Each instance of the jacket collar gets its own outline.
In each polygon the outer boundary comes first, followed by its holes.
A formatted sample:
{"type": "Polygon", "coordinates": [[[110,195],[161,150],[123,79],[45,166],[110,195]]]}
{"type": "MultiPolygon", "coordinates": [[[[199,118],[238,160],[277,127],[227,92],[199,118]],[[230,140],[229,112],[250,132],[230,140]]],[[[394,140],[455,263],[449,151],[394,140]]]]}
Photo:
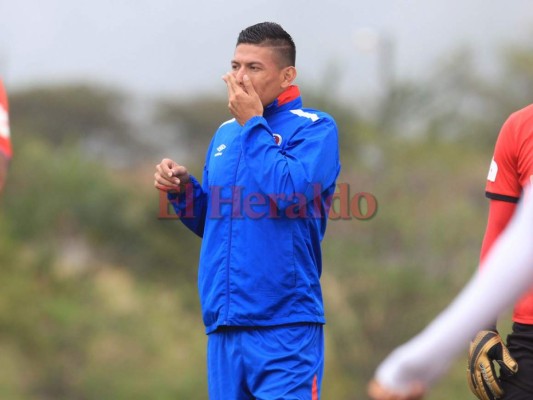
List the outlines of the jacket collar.
{"type": "Polygon", "coordinates": [[[297,85],[291,85],[282,93],[272,103],[265,107],[263,115],[265,116],[273,114],[285,109],[289,108],[293,109],[297,109],[302,107],[302,101],[300,95],[300,91],[297,85]]]}

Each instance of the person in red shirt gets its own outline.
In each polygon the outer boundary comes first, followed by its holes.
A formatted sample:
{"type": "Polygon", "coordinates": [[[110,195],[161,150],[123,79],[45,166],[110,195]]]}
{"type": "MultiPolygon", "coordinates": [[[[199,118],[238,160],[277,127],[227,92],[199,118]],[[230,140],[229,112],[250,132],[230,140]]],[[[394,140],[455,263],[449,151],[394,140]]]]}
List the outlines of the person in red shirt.
{"type": "Polygon", "coordinates": [[[5,184],[9,162],[12,156],[12,149],[10,139],[9,112],[7,95],[2,81],[0,77],[0,193],[1,193],[5,184]]]}
{"type": "MultiPolygon", "coordinates": [[[[533,184],[529,184],[524,190],[524,195],[511,220],[484,258],[483,263],[470,280],[448,306],[429,323],[422,331],[405,343],[395,349],[381,362],[367,388],[369,397],[373,400],[420,400],[426,395],[434,384],[447,372],[456,356],[466,347],[471,339],[479,330],[483,329],[517,301],[533,284],[533,247],[530,242],[533,235],[533,184]],[[492,293],[484,298],[483,307],[479,307],[479,293],[492,293]]],[[[486,389],[486,399],[500,397],[499,382],[493,381],[494,386],[484,385],[491,369],[488,365],[491,362],[483,351],[478,351],[472,363],[486,365],[471,382],[477,387],[486,389]]],[[[501,342],[498,335],[494,332],[492,337],[483,336],[483,341],[476,337],[469,349],[491,347],[494,353],[505,352],[502,342],[499,347],[495,347],[496,341],[501,342]]],[[[507,362],[501,367],[511,372],[517,371],[517,364],[507,354],[501,357],[507,362]]]]}
{"type": "MultiPolygon", "coordinates": [[[[482,245],[481,256],[482,261],[513,215],[524,189],[533,179],[533,104],[511,114],[501,129],[496,144],[486,183],[486,197],[490,199],[487,226],[482,245]]],[[[482,348],[491,361],[491,371],[494,375],[489,379],[503,391],[503,396],[485,389],[485,385],[471,386],[476,373],[482,373],[479,366],[469,360],[469,371],[467,375],[472,392],[480,399],[501,399],[512,400],[533,398],[533,330],[533,286],[515,305],[513,312],[513,322],[512,331],[507,338],[507,349],[518,364],[518,373],[501,373],[499,379],[494,369],[492,361],[501,361],[502,352],[491,351],[497,346],[505,346],[497,330],[496,325],[478,333],[490,338],[496,333],[498,340],[492,347],[482,348]]],[[[479,296],[480,306],[483,306],[483,297],[479,296]]],[[[475,356],[474,352],[469,355],[469,359],[475,356]]],[[[491,296],[490,292],[482,296],[491,296]]]]}
{"type": "Polygon", "coordinates": [[[481,261],[479,271],[449,306],[418,335],[391,353],[378,367],[368,386],[369,397],[374,400],[421,400],[434,382],[446,372],[455,354],[464,347],[469,338],[475,337],[469,348],[468,383],[473,393],[481,400],[520,400],[533,399],[533,256],[531,242],[533,228],[533,104],[512,114],[501,129],[495,148],[486,184],[486,195],[490,200],[488,221],[481,252],[481,261]],[[510,305],[514,303],[513,327],[505,345],[496,328],[496,324],[475,334],[478,329],[489,324],[510,305]],[[495,373],[494,362],[500,364],[500,377],[495,373]]]}

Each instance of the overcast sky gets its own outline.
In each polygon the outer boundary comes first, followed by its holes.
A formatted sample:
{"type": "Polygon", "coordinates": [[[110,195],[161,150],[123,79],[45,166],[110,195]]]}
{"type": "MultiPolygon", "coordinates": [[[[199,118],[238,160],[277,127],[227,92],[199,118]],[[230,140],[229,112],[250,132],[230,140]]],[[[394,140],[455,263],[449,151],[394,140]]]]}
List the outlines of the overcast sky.
{"type": "Polygon", "coordinates": [[[221,77],[228,69],[237,35],[242,28],[267,19],[278,22],[293,36],[297,46],[298,81],[307,83],[338,79],[345,92],[363,93],[376,87],[379,81],[379,42],[379,38],[389,37],[394,46],[392,68],[397,77],[422,75],[461,45],[471,46],[481,61],[488,68],[499,50],[506,43],[527,43],[533,41],[533,4],[531,0],[488,1],[484,0],[331,0],[327,1],[299,0],[211,0],[182,1],[175,0],[93,0],[85,2],[66,0],[0,0],[0,70],[9,89],[39,83],[47,83],[87,79],[110,84],[142,94],[190,96],[200,92],[226,93],[221,77]]]}

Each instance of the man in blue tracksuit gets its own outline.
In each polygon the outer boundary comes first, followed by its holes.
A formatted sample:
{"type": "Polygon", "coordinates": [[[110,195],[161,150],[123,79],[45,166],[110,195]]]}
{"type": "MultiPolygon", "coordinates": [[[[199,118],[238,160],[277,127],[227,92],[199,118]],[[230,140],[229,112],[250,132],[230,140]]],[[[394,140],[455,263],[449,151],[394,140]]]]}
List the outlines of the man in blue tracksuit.
{"type": "Polygon", "coordinates": [[[318,399],[324,362],[323,337],[324,312],[320,282],[322,264],[320,244],[325,232],[330,202],[340,170],[337,127],[331,115],[303,107],[298,87],[292,84],[296,76],[294,43],[290,35],[276,23],[260,23],[247,28],[240,33],[231,66],[232,70],[223,77],[228,89],[229,108],[234,118],[220,125],[207,151],[202,183],[188,173],[187,168],[167,158],[156,166],[155,187],[166,192],[182,222],[202,238],[198,282],[203,318],[208,336],[208,378],[210,398],[218,400],[257,399],[318,399]]]}

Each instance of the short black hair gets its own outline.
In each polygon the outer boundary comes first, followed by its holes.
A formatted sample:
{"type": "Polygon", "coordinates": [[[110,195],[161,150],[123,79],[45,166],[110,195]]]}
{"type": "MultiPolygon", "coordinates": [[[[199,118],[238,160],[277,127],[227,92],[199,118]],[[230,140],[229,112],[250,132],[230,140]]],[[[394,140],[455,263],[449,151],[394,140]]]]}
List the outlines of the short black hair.
{"type": "Polygon", "coordinates": [[[237,40],[237,46],[240,44],[251,44],[255,45],[275,48],[280,57],[280,61],[283,67],[288,66],[295,66],[296,52],[295,44],[292,38],[279,24],[271,22],[263,22],[251,26],[241,31],[237,40]]]}

